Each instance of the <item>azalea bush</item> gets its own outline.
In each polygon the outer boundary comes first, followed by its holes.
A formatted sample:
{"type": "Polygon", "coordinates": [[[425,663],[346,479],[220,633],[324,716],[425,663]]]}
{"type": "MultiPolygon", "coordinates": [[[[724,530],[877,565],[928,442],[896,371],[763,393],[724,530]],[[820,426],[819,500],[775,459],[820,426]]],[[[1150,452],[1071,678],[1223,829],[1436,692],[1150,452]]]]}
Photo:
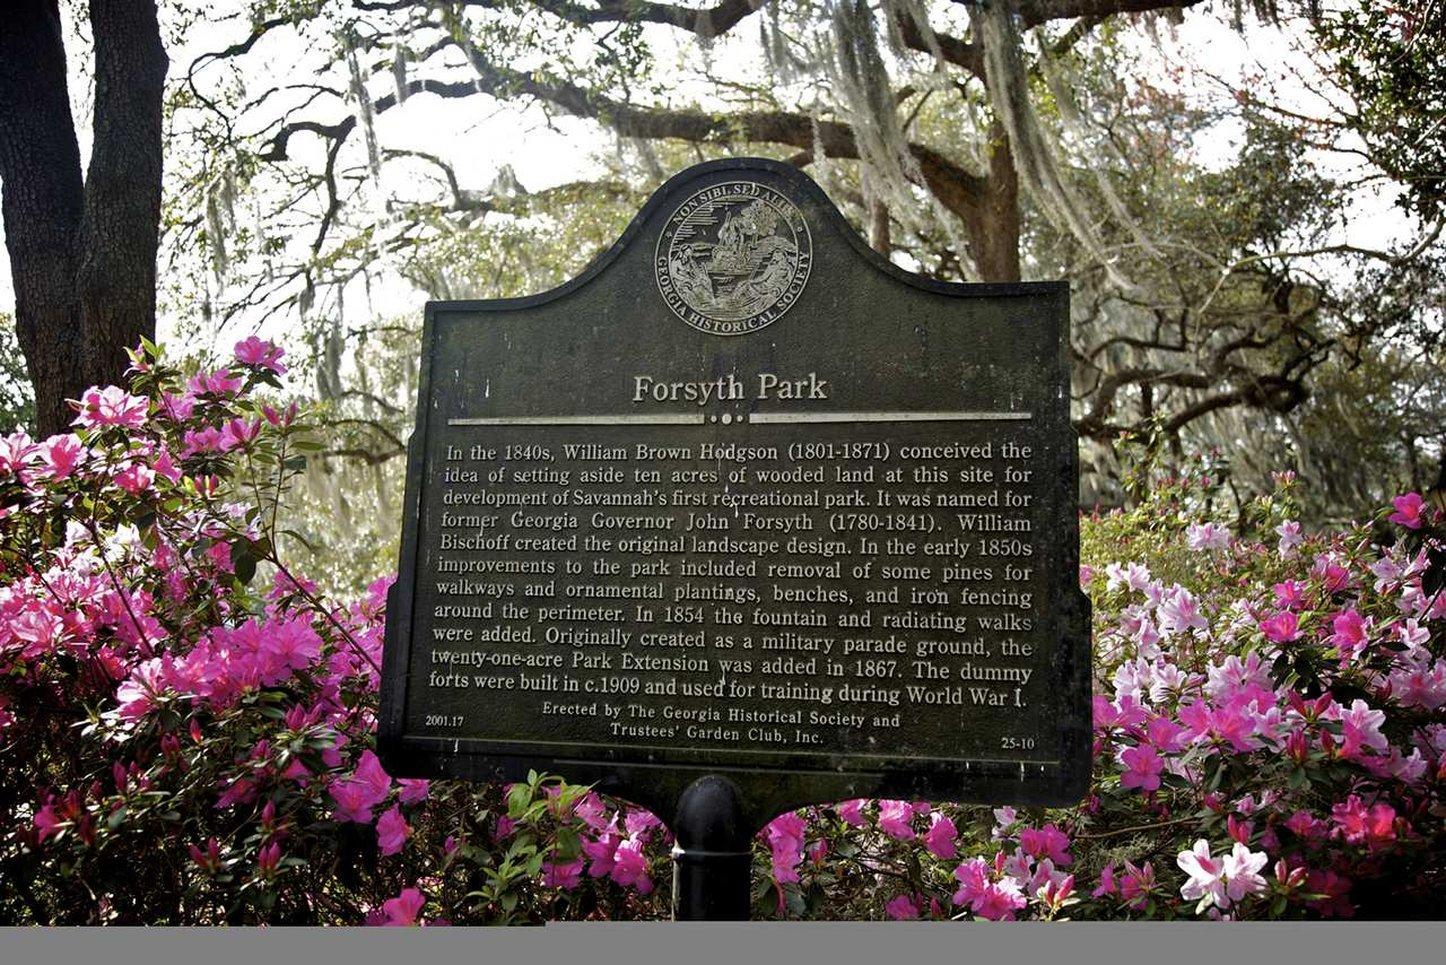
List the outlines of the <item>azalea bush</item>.
{"type": "Polygon", "coordinates": [[[1082,806],[1061,810],[935,806],[899,801],[853,801],[782,818],[765,831],[772,853],[771,883],[779,914],[834,915],[843,900],[850,912],[899,918],[1190,918],[1439,917],[1446,864],[1446,560],[1440,516],[1416,492],[1401,496],[1376,519],[1347,531],[1307,536],[1294,518],[1296,479],[1283,472],[1276,492],[1249,505],[1235,524],[1246,538],[1212,517],[1220,476],[1152,480],[1152,496],[1134,511],[1084,519],[1081,582],[1094,601],[1094,782],[1082,806]]]}
{"type": "Polygon", "coordinates": [[[36,443],[20,431],[0,440],[0,887],[0,920],[75,923],[410,923],[440,917],[461,921],[539,920],[546,917],[656,915],[643,848],[658,832],[658,820],[642,811],[620,815],[585,790],[541,776],[508,788],[391,780],[372,752],[386,579],[348,605],[325,599],[278,554],[277,514],[288,484],[314,446],[298,407],[272,402],[285,368],[279,348],[248,338],[228,366],[183,374],[148,344],[135,354],[131,385],[90,390],[80,402],[73,432],[36,443]],[[582,891],[572,870],[583,851],[580,821],[628,836],[609,851],[609,875],[582,891]]]}
{"type": "MultiPolygon", "coordinates": [[[[543,774],[507,786],[392,779],[372,753],[386,578],[354,602],[330,599],[288,565],[282,511],[290,482],[315,448],[304,410],[281,402],[285,364],[274,344],[247,338],[225,366],[183,371],[148,343],[137,350],[128,386],[91,389],[78,403],[73,432],[37,442],[19,431],[0,440],[0,919],[5,922],[441,924],[667,916],[670,837],[654,815],[543,774]]],[[[1437,914],[1446,853],[1442,791],[1446,775],[1446,611],[1441,518],[1413,493],[1354,530],[1308,535],[1296,524],[1292,478],[1231,522],[1212,517],[1214,477],[1207,476],[1159,481],[1139,509],[1085,520],[1082,584],[1095,604],[1095,781],[1086,802],[1062,811],[856,800],[780,815],[758,837],[754,900],[758,917],[897,918],[1395,917],[1437,914]]]]}

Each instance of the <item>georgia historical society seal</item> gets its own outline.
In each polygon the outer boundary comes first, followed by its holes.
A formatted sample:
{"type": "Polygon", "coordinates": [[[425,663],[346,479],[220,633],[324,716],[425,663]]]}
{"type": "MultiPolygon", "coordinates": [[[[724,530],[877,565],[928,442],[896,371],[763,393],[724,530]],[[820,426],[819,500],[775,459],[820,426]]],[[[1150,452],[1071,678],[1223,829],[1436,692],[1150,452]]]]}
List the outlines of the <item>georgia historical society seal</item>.
{"type": "Polygon", "coordinates": [[[691,327],[713,335],[738,335],[758,331],[779,318],[796,302],[808,280],[812,257],[811,237],[801,212],[790,200],[772,188],[754,181],[730,181],[710,186],[685,199],[665,222],[658,240],[654,263],[659,290],[670,309],[691,327]]]}

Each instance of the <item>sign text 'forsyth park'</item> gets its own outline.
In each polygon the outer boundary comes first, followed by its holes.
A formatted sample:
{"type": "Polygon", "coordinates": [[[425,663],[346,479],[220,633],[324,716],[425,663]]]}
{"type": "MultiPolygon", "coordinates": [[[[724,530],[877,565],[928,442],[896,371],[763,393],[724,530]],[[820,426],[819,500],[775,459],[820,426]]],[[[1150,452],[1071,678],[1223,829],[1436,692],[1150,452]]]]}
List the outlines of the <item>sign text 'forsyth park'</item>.
{"type": "Polygon", "coordinates": [[[869,252],[813,183],[793,169],[763,161],[720,161],[685,171],[654,195],[619,243],[572,283],[537,297],[431,304],[425,329],[418,425],[412,444],[401,574],[389,608],[381,748],[394,773],[486,777],[538,768],[601,785],[670,815],[680,790],[702,773],[723,773],[740,788],[753,821],[791,805],[871,795],[1062,803],[1079,797],[1088,773],[1087,604],[1077,588],[1076,441],[1068,421],[1067,292],[1062,284],[971,286],[936,283],[901,271],[869,252]]]}

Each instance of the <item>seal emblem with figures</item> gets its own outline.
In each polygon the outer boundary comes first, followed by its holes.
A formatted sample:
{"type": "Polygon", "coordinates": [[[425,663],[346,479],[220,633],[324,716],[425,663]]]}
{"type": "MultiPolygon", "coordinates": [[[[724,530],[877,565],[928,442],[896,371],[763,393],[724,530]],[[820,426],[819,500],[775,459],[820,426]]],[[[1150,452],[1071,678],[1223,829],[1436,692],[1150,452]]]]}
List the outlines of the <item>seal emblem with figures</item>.
{"type": "Polygon", "coordinates": [[[654,263],[659,290],[671,310],[690,326],[713,335],[739,335],[757,331],[781,317],[799,298],[808,279],[812,260],[812,241],[805,219],[796,205],[778,191],[756,181],[730,181],[709,186],[684,200],[666,221],[658,239],[654,263]]]}

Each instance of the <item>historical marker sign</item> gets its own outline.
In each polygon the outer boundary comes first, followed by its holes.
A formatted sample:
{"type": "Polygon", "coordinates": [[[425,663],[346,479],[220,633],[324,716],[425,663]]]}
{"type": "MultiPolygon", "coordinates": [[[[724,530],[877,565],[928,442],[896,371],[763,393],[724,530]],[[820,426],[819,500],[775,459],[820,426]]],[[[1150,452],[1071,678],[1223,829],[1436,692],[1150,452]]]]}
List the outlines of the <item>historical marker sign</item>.
{"type": "Polygon", "coordinates": [[[898,270],[868,250],[813,182],[792,168],[761,160],[704,163],[675,177],[649,201],[620,241],[577,279],[549,293],[518,299],[428,305],[417,426],[411,445],[400,575],[388,613],[380,744],[389,770],[404,775],[517,776],[531,766],[601,786],[672,817],[680,792],[703,774],[723,774],[739,791],[744,819],[755,827],[785,807],[866,795],[1062,805],[1083,795],[1089,767],[1087,602],[1077,587],[1076,439],[1068,420],[1067,289],[1063,284],[959,285],[937,283],[898,270]]]}

